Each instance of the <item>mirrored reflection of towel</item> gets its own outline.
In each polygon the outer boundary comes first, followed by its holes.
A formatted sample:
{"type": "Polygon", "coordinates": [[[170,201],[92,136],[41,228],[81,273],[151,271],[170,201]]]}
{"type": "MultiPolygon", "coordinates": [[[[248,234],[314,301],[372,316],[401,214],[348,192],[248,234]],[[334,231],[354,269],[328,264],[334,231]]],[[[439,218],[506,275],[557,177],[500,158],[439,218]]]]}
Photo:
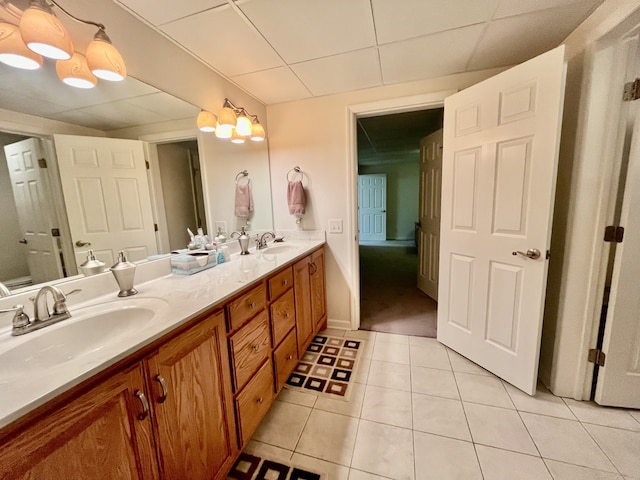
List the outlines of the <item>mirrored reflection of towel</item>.
{"type": "Polygon", "coordinates": [[[237,184],[235,192],[235,216],[240,217],[249,217],[251,212],[253,211],[253,204],[251,184],[250,182],[245,184],[237,184]]]}
{"type": "Polygon", "coordinates": [[[306,202],[304,188],[301,180],[296,181],[289,181],[288,184],[287,199],[289,211],[290,215],[294,215],[299,217],[305,214],[305,206],[306,202]]]}

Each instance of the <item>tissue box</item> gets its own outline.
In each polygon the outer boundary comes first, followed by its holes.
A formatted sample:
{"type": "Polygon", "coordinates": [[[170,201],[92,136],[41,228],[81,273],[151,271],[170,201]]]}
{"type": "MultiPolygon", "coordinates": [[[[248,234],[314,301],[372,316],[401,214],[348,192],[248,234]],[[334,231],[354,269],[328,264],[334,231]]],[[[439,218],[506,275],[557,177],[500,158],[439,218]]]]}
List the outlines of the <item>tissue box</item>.
{"type": "Polygon", "coordinates": [[[190,275],[214,267],[217,263],[217,258],[216,251],[200,251],[176,255],[171,257],[171,262],[172,274],[190,275]]]}

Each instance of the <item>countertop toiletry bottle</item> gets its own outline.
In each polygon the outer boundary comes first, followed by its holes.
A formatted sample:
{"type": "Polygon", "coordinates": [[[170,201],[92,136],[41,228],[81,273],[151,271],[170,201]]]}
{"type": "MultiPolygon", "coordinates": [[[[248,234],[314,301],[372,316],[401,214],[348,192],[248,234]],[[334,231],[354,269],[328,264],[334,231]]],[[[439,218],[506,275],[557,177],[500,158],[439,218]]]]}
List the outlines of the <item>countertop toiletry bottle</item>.
{"type": "Polygon", "coordinates": [[[110,269],[116,279],[120,290],[118,294],[119,297],[125,297],[137,294],[137,290],[133,287],[136,265],[128,261],[123,250],[118,252],[118,261],[110,269]]]}
{"type": "Polygon", "coordinates": [[[105,263],[97,259],[94,254],[93,250],[89,250],[88,255],[86,261],[79,266],[79,268],[84,275],[88,276],[103,272],[105,268],[105,263]]]}
{"type": "Polygon", "coordinates": [[[217,247],[216,253],[217,260],[217,264],[219,264],[224,263],[226,259],[223,251],[221,247],[217,247]]]}
{"type": "Polygon", "coordinates": [[[241,250],[240,255],[247,255],[251,252],[248,251],[249,242],[250,238],[247,234],[243,225],[240,232],[234,232],[230,235],[233,239],[235,234],[239,235],[237,237],[241,250]]]}
{"type": "Polygon", "coordinates": [[[218,227],[217,238],[219,239],[218,242],[223,244],[224,243],[225,243],[227,239],[223,232],[221,227],[218,227]]]}

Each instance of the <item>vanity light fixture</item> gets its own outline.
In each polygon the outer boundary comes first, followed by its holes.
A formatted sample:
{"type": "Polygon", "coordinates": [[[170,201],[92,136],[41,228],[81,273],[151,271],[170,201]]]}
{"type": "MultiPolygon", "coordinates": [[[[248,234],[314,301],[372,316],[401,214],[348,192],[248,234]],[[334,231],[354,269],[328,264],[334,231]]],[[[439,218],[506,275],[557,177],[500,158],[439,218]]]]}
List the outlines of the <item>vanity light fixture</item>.
{"type": "MultiPolygon", "coordinates": [[[[121,55],[111,42],[103,24],[78,18],[62,7],[54,0],[30,0],[29,6],[22,14],[19,24],[19,32],[24,44],[33,53],[62,62],[70,62],[56,65],[58,76],[67,84],[81,88],[90,88],[97,83],[97,78],[110,81],[122,81],[126,76],[126,67],[121,55]],[[97,31],[88,46],[85,57],[75,52],[69,33],[52,11],[52,4],[72,19],[80,23],[97,27],[97,31]]],[[[0,54],[20,56],[24,50],[14,41],[5,43],[0,30],[0,54]]],[[[42,57],[25,57],[37,62],[38,66],[42,65],[42,57]]],[[[30,68],[36,68],[32,62],[30,68]]],[[[0,57],[0,61],[7,62],[0,57]]],[[[11,61],[11,57],[4,57],[11,61]]]]}
{"type": "Polygon", "coordinates": [[[6,22],[0,22],[0,62],[13,67],[30,70],[34,70],[40,68],[43,64],[42,56],[27,48],[17,26],[6,22]]]}
{"type": "Polygon", "coordinates": [[[204,132],[214,132],[216,129],[216,125],[217,121],[214,115],[208,111],[203,110],[198,114],[197,121],[197,125],[199,129],[204,132]]]}
{"type": "Polygon", "coordinates": [[[202,128],[208,115],[215,118],[213,114],[204,110],[199,113],[197,123],[201,131],[215,131],[216,138],[227,139],[231,139],[232,143],[244,144],[247,139],[254,141],[262,141],[266,138],[264,129],[258,119],[257,115],[253,115],[246,111],[245,107],[237,107],[231,102],[226,97],[222,108],[218,113],[215,128],[208,130],[202,128]]]}

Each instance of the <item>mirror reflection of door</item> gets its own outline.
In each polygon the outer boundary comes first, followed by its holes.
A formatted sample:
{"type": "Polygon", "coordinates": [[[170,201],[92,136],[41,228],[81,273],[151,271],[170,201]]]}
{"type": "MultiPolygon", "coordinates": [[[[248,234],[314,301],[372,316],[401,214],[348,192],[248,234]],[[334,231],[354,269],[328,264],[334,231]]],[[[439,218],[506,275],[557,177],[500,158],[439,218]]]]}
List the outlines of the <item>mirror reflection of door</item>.
{"type": "MultiPolygon", "coordinates": [[[[3,242],[2,281],[12,288],[54,280],[64,275],[58,240],[58,236],[53,236],[58,228],[58,224],[54,208],[46,159],[43,155],[39,139],[35,138],[27,138],[20,141],[4,145],[4,154],[7,160],[3,163],[2,182],[10,182],[10,188],[5,189],[3,184],[3,192],[12,192],[13,202],[6,198],[3,204],[2,223],[7,225],[8,229],[1,235],[12,237],[3,242]],[[12,227],[19,226],[16,232],[12,227]]],[[[21,138],[13,135],[3,134],[3,138],[21,138]]]]}

